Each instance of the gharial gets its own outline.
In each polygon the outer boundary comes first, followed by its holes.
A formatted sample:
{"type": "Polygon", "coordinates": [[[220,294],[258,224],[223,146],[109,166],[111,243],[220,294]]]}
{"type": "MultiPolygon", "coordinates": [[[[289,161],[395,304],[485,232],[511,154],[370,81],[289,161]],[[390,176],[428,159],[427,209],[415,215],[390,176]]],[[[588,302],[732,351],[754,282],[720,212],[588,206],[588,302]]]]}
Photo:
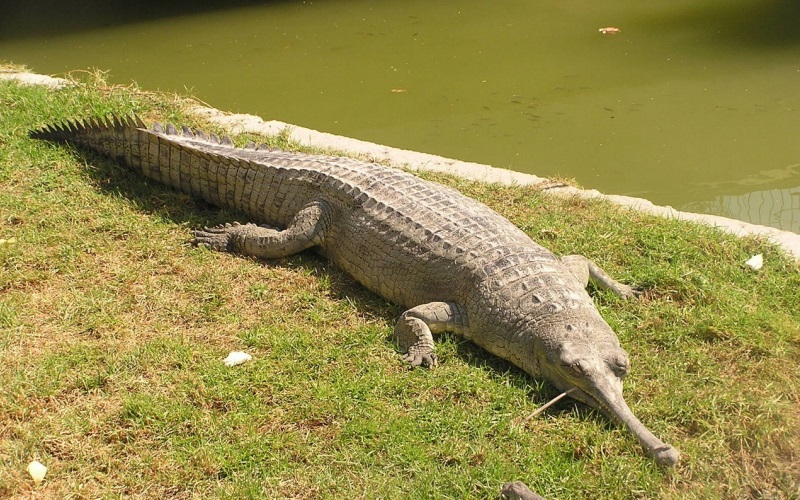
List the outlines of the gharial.
{"type": "Polygon", "coordinates": [[[629,360],[612,328],[602,318],[585,288],[589,279],[623,297],[634,297],[633,289],[614,280],[589,259],[575,255],[558,258],[492,209],[454,190],[391,167],[346,158],[269,150],[266,146],[234,147],[229,139],[183,127],[155,124],[150,130],[136,117],[115,117],[49,125],[29,133],[33,138],[78,144],[118,160],[142,174],[221,207],[237,208],[263,225],[233,223],[195,231],[193,243],[221,251],[236,252],[267,259],[284,257],[313,247],[369,289],[406,308],[394,330],[406,360],[414,366],[437,364],[432,333],[455,332],[534,376],[544,377],[571,396],[599,409],[625,425],[660,465],[672,466],[679,460],[679,451],[657,438],[635,417],[622,397],[622,379],[629,370],[629,360]]]}

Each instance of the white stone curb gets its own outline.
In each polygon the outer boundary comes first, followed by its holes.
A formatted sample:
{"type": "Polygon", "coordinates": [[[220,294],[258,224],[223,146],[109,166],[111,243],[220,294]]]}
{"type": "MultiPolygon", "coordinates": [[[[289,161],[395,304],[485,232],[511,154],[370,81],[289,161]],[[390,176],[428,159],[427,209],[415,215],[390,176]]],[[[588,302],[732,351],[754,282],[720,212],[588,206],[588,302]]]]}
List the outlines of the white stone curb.
{"type": "Polygon", "coordinates": [[[61,88],[70,84],[70,81],[60,78],[56,78],[49,76],[30,73],[24,73],[5,70],[0,70],[0,80],[14,80],[24,84],[37,85],[42,85],[54,88],[61,88]]]}

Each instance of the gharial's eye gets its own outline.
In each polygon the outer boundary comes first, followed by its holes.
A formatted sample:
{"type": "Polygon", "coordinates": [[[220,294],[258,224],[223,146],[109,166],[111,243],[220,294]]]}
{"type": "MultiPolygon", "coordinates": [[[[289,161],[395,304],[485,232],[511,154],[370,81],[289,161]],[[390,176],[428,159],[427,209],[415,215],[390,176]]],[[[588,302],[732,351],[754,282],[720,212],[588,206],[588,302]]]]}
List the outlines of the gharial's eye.
{"type": "Polygon", "coordinates": [[[570,369],[574,372],[580,375],[584,375],[584,370],[579,360],[575,362],[571,363],[563,363],[562,366],[563,366],[570,369]]]}

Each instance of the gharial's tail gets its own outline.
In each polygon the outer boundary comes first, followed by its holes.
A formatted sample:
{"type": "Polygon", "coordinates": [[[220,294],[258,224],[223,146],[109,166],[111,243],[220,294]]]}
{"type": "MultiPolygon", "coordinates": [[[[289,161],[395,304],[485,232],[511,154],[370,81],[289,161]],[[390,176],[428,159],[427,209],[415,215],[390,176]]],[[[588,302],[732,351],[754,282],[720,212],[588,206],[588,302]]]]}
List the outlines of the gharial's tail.
{"type": "Polygon", "coordinates": [[[252,147],[243,150],[234,147],[229,138],[225,137],[221,139],[214,135],[184,127],[180,130],[171,124],[164,126],[156,123],[149,130],[142,120],[135,116],[102,119],[94,118],[83,121],[73,120],[47,126],[29,133],[31,138],[63,143],[71,143],[119,161],[149,178],[205,200],[220,207],[230,207],[245,210],[253,208],[249,202],[253,189],[262,187],[251,182],[257,170],[265,168],[255,166],[240,156],[244,153],[250,156],[269,153],[269,149],[252,147]]]}
{"type": "Polygon", "coordinates": [[[126,117],[93,118],[85,121],[71,120],[46,126],[40,129],[31,131],[28,137],[62,143],[71,143],[123,163],[149,178],[191,193],[191,186],[183,186],[180,181],[180,154],[181,148],[167,138],[160,138],[161,126],[157,124],[151,132],[138,116],[133,115],[126,117]]]}
{"type": "MultiPolygon", "coordinates": [[[[137,132],[138,130],[147,131],[147,127],[142,120],[135,116],[123,117],[125,118],[112,117],[108,119],[91,119],[86,121],[72,120],[44,126],[43,128],[29,132],[30,138],[62,143],[72,143],[92,150],[115,159],[127,162],[134,160],[131,148],[135,145],[139,150],[142,139],[137,132]]],[[[135,152],[136,157],[141,156],[141,150],[135,152]]],[[[134,163],[141,163],[137,159],[134,163]]]]}

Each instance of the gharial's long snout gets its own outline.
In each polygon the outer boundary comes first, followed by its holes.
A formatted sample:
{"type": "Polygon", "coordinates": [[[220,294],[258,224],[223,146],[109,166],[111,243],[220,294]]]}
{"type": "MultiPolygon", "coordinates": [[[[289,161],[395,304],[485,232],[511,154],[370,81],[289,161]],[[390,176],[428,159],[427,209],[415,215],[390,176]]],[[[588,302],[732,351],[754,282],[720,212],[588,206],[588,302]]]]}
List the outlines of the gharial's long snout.
{"type": "Polygon", "coordinates": [[[627,355],[619,346],[607,345],[600,349],[571,345],[565,347],[561,352],[558,360],[549,370],[549,378],[562,390],[574,389],[569,395],[600,410],[613,419],[622,422],[660,466],[673,466],[680,460],[680,451],[659,439],[642,424],[629,408],[622,395],[622,379],[627,373],[629,365],[627,355]]]}

